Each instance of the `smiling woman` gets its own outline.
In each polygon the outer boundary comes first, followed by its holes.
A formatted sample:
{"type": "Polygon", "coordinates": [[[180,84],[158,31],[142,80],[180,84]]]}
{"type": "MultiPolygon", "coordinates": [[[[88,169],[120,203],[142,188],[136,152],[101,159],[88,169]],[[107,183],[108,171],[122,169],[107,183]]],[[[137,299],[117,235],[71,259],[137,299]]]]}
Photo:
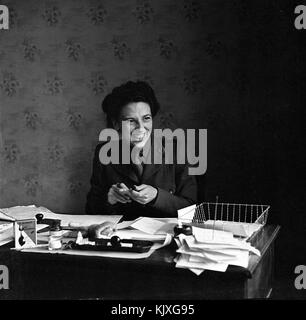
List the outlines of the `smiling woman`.
{"type": "Polygon", "coordinates": [[[130,139],[132,145],[140,149],[144,147],[150,136],[152,131],[152,119],[151,110],[149,104],[144,102],[131,102],[122,109],[120,113],[119,119],[114,120],[114,127],[119,133],[122,139],[126,140],[130,139]]]}
{"type": "Polygon", "coordinates": [[[178,209],[196,203],[197,187],[194,176],[189,176],[187,166],[183,164],[177,164],[175,157],[177,153],[175,148],[179,148],[174,141],[174,161],[170,164],[165,161],[156,165],[152,160],[154,152],[160,152],[164,161],[166,157],[163,147],[159,151],[153,150],[153,140],[152,135],[153,119],[160,107],[153,90],[146,82],[140,81],[134,82],[130,81],[114,89],[103,101],[102,108],[107,117],[108,126],[117,131],[119,138],[118,144],[120,152],[119,163],[113,163],[105,164],[99,156],[106,143],[99,144],[96,149],[93,165],[93,171],[91,181],[91,188],[87,197],[86,214],[123,214],[128,218],[133,218],[139,216],[156,216],[165,217],[176,216],[178,209]],[[121,147],[127,142],[129,149],[121,147]],[[131,161],[122,161],[128,157],[131,161]],[[149,157],[151,161],[147,161],[149,157]]]}

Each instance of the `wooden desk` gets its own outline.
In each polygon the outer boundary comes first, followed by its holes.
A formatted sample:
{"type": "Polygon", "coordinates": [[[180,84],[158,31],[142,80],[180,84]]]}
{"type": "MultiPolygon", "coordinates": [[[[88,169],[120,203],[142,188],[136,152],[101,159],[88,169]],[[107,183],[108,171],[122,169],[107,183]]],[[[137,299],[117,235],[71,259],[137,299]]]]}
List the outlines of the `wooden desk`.
{"type": "Polygon", "coordinates": [[[226,299],[253,298],[266,298],[271,294],[274,266],[274,243],[279,231],[280,227],[267,225],[251,241],[253,245],[261,251],[261,258],[251,254],[248,269],[232,266],[224,273],[210,271],[206,271],[198,277],[189,270],[175,268],[173,260],[176,255],[174,247],[168,246],[157,251],[147,259],[139,260],[133,260],[75,256],[59,254],[46,254],[11,252],[12,286],[15,298],[20,299],[94,299],[98,298],[105,299],[226,299]]]}

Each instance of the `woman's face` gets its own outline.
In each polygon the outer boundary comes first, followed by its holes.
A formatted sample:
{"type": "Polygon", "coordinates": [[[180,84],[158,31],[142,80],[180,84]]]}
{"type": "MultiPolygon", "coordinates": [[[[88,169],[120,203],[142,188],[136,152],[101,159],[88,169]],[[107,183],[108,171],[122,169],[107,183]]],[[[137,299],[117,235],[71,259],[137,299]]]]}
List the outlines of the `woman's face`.
{"type": "Polygon", "coordinates": [[[143,148],[150,137],[152,130],[153,123],[150,105],[144,102],[132,102],[123,107],[121,111],[119,119],[120,119],[119,123],[116,126],[121,135],[121,138],[125,140],[130,139],[132,145],[138,148],[143,148]],[[120,124],[120,128],[118,127],[120,124]]]}

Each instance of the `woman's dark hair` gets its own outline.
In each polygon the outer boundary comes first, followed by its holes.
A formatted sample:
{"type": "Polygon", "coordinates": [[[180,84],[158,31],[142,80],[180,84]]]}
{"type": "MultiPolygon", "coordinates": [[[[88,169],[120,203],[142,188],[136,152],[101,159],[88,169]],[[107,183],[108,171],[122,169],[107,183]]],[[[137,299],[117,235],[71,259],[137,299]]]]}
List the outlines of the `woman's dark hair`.
{"type": "Polygon", "coordinates": [[[129,80],[128,82],[119,86],[114,88],[111,93],[107,95],[104,99],[102,103],[102,110],[106,113],[107,117],[107,124],[109,127],[113,127],[112,123],[112,119],[117,119],[119,115],[122,108],[128,104],[134,102],[144,102],[149,104],[153,118],[160,108],[160,106],[156,98],[155,94],[153,90],[149,84],[143,81],[138,81],[134,82],[129,80]]]}

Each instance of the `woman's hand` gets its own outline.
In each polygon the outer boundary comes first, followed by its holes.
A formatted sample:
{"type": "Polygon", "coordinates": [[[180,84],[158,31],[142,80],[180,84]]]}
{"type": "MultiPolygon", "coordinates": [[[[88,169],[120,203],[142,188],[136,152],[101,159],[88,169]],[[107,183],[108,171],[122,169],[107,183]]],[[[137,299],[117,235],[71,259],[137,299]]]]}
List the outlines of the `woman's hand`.
{"type": "Polygon", "coordinates": [[[131,202],[130,196],[130,192],[126,185],[123,183],[119,183],[112,185],[113,186],[109,189],[108,196],[108,202],[112,205],[118,202],[123,203],[127,203],[131,202]]]}
{"type": "Polygon", "coordinates": [[[143,184],[142,185],[136,186],[135,185],[135,190],[130,190],[130,195],[133,200],[141,204],[146,204],[150,202],[156,198],[158,192],[157,189],[149,185],[143,184]]]}

